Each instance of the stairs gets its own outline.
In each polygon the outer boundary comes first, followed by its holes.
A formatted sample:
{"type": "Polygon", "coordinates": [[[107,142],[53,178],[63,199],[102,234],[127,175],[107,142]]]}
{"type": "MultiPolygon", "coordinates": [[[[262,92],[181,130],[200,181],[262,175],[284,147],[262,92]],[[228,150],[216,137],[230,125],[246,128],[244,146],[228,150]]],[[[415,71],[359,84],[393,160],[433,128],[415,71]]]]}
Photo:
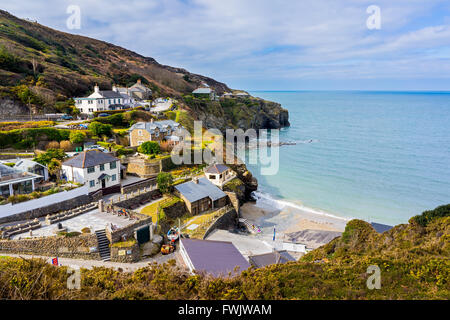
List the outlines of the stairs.
{"type": "Polygon", "coordinates": [[[105,230],[98,230],[94,232],[96,233],[98,244],[98,249],[102,260],[105,261],[109,261],[110,259],[110,249],[109,245],[110,243],[107,237],[106,236],[105,230]]]}

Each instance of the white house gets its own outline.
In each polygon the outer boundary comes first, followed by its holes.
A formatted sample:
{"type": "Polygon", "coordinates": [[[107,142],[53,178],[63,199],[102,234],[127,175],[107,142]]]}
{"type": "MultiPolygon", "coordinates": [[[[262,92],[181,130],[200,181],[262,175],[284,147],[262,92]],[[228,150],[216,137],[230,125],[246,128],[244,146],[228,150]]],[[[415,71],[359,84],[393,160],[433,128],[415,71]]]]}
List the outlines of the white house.
{"type": "Polygon", "coordinates": [[[43,178],[42,176],[33,173],[27,172],[23,172],[0,163],[0,196],[7,198],[8,197],[17,194],[27,194],[33,192],[35,189],[35,183],[43,178]]]}
{"type": "Polygon", "coordinates": [[[63,162],[62,167],[63,176],[69,181],[81,183],[89,185],[89,192],[112,187],[120,184],[120,173],[121,167],[119,159],[107,153],[96,150],[88,150],[90,151],[85,151],[63,162]]]}
{"type": "Polygon", "coordinates": [[[227,166],[222,164],[216,164],[209,166],[205,171],[205,175],[208,180],[217,186],[221,188],[222,188],[224,184],[225,184],[236,177],[235,173],[227,166]]]}
{"type": "Polygon", "coordinates": [[[109,91],[100,91],[98,85],[95,85],[94,89],[94,93],[89,96],[85,98],[74,98],[75,102],[75,107],[79,109],[81,113],[88,114],[92,114],[93,112],[100,111],[117,110],[127,108],[127,104],[132,104],[133,100],[130,96],[125,94],[121,94],[115,86],[113,86],[113,90],[109,91]]]}

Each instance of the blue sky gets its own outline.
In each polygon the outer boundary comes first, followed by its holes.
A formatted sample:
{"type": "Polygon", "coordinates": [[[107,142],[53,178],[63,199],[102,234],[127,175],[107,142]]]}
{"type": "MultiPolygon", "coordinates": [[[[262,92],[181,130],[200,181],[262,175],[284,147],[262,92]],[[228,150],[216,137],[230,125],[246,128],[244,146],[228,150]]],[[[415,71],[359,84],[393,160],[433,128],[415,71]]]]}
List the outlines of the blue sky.
{"type": "Polygon", "coordinates": [[[17,0],[2,3],[0,7],[21,18],[28,18],[61,31],[75,33],[107,41],[156,59],[159,63],[185,68],[192,72],[210,76],[235,88],[250,90],[431,90],[450,91],[450,0],[292,0],[288,1],[258,0],[131,0],[127,1],[105,0],[17,0]],[[67,16],[66,10],[69,5],[78,5],[81,10],[81,30],[69,30],[66,25],[67,16]],[[369,16],[366,10],[372,4],[381,8],[381,30],[369,30],[365,24],[369,16]]]}

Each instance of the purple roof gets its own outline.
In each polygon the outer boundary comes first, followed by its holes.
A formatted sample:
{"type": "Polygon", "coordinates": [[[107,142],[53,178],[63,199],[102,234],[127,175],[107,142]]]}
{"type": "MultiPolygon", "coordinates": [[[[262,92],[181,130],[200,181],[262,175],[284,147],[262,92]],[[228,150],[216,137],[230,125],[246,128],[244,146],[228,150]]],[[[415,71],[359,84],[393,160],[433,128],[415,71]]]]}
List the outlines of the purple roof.
{"type": "Polygon", "coordinates": [[[184,247],[196,271],[201,272],[205,272],[214,276],[228,276],[229,271],[233,275],[237,275],[234,271],[235,267],[238,266],[237,274],[251,267],[247,261],[231,242],[206,240],[188,239],[183,238],[181,241],[182,246],[184,247]]]}

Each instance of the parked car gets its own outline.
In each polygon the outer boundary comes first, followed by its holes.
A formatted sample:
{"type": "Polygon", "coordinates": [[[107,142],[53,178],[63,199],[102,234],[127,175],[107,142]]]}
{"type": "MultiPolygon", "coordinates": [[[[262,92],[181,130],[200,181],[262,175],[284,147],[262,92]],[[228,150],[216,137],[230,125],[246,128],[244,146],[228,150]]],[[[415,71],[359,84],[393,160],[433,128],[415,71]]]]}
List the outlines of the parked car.
{"type": "Polygon", "coordinates": [[[73,117],[69,115],[66,114],[62,116],[61,119],[64,120],[73,120],[73,117]]]}
{"type": "Polygon", "coordinates": [[[110,116],[110,115],[106,113],[102,113],[97,116],[99,117],[106,117],[110,116]]]}
{"type": "Polygon", "coordinates": [[[98,145],[93,145],[86,147],[85,150],[99,150],[103,152],[108,152],[108,150],[98,145]]]}

